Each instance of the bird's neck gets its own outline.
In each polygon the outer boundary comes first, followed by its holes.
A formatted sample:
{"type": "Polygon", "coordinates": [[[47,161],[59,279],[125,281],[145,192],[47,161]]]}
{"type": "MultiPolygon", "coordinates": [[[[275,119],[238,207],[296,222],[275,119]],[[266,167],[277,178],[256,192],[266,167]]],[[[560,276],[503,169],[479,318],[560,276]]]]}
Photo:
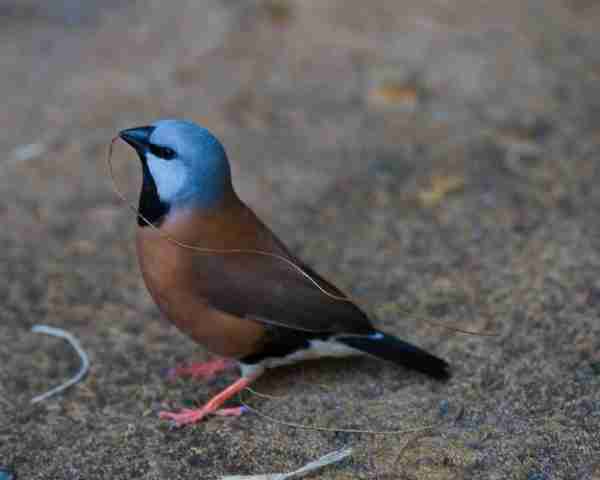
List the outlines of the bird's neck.
{"type": "Polygon", "coordinates": [[[172,210],[187,209],[193,209],[209,211],[221,208],[237,198],[232,186],[231,180],[228,178],[219,183],[214,180],[207,182],[201,182],[199,186],[190,186],[171,203],[172,210]]]}
{"type": "MultiPolygon", "coordinates": [[[[155,226],[167,231],[173,228],[179,229],[179,225],[194,225],[198,219],[212,225],[218,223],[228,222],[231,215],[236,215],[244,206],[233,189],[228,189],[216,200],[208,202],[204,199],[190,198],[184,201],[171,204],[155,203],[158,197],[148,196],[146,205],[144,199],[140,197],[140,210],[143,205],[148,207],[147,212],[152,219],[148,218],[155,226]]],[[[144,228],[148,224],[144,222],[139,226],[144,228]]]]}
{"type": "Polygon", "coordinates": [[[239,220],[244,218],[247,207],[241,202],[237,196],[231,196],[229,200],[215,208],[208,209],[188,206],[171,209],[160,224],[161,232],[186,244],[211,248],[242,248],[238,236],[239,230],[246,226],[239,220]]]}

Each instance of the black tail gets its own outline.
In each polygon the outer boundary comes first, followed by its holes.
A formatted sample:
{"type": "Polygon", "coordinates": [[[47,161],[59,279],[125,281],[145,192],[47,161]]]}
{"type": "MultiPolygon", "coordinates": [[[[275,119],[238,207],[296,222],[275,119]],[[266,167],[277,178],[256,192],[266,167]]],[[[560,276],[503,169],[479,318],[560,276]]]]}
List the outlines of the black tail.
{"type": "Polygon", "coordinates": [[[374,356],[424,373],[441,380],[446,379],[450,377],[449,364],[445,361],[432,355],[416,346],[403,341],[391,335],[386,334],[382,332],[376,332],[367,336],[342,336],[336,337],[336,340],[348,346],[374,356]]]}

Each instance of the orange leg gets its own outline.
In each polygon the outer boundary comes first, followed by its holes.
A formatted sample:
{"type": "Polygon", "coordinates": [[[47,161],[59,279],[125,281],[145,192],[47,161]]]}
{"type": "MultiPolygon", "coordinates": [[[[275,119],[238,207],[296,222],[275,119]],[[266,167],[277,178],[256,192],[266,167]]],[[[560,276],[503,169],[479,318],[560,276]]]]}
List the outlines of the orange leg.
{"type": "Polygon", "coordinates": [[[230,359],[218,358],[205,362],[194,363],[187,365],[180,365],[168,370],[167,375],[167,379],[174,379],[181,376],[191,376],[195,379],[201,378],[204,379],[212,379],[217,373],[234,368],[236,366],[236,362],[230,359]]]}
{"type": "Polygon", "coordinates": [[[243,377],[238,380],[214,397],[202,407],[198,409],[183,409],[178,413],[169,412],[163,411],[159,413],[159,418],[171,420],[178,427],[184,425],[199,422],[207,415],[212,414],[223,416],[238,416],[245,412],[245,407],[228,408],[220,410],[218,408],[229,399],[244,389],[254,381],[261,374],[255,374],[247,377],[243,377]]]}

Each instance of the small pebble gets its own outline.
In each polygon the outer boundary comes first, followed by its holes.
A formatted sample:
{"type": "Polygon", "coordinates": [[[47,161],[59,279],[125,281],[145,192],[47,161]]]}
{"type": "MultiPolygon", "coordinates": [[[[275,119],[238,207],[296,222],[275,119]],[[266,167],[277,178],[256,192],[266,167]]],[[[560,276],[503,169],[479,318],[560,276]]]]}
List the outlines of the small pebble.
{"type": "Polygon", "coordinates": [[[442,400],[439,405],[439,412],[441,417],[446,417],[449,411],[449,401],[447,400],[442,400]]]}
{"type": "Polygon", "coordinates": [[[539,472],[530,472],[527,477],[527,480],[548,480],[548,478],[545,473],[539,472]]]}
{"type": "Polygon", "coordinates": [[[16,480],[16,474],[13,470],[8,467],[2,466],[0,466],[0,480],[16,480]]]}
{"type": "Polygon", "coordinates": [[[43,154],[46,150],[46,144],[39,142],[41,143],[34,143],[26,145],[21,145],[14,149],[12,154],[13,158],[17,161],[26,161],[37,158],[43,154]]]}

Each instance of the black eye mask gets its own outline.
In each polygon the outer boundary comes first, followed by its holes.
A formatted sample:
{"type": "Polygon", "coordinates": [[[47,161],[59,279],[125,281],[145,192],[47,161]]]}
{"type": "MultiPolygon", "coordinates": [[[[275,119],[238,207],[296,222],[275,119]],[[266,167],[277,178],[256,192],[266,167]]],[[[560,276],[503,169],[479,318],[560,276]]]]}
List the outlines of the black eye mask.
{"type": "Polygon", "coordinates": [[[153,144],[149,144],[148,149],[153,155],[160,158],[164,160],[171,160],[177,156],[176,152],[172,148],[168,147],[161,146],[153,144]]]}

